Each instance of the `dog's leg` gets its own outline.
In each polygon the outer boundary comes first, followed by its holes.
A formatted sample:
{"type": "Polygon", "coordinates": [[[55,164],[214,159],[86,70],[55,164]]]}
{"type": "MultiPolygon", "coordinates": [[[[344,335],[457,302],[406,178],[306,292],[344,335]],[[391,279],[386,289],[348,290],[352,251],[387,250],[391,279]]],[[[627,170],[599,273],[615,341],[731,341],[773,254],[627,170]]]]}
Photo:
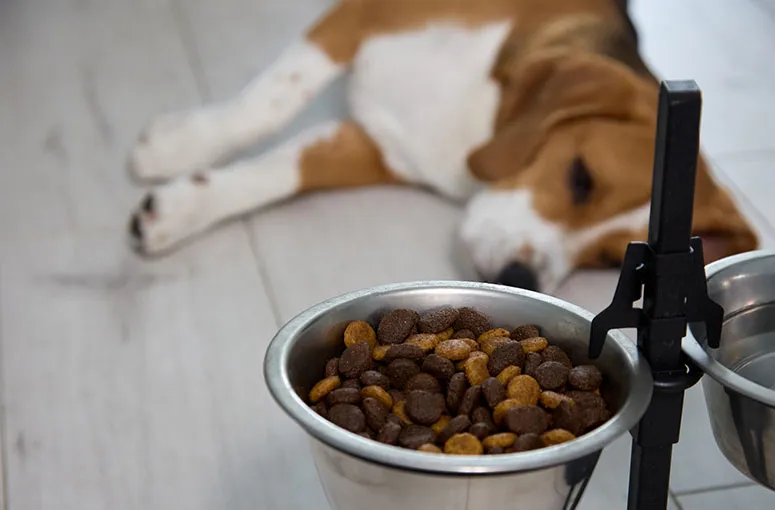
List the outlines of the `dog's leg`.
{"type": "Polygon", "coordinates": [[[361,128],[350,122],[334,123],[314,128],[262,156],[215,170],[178,178],[151,191],[144,199],[130,221],[132,241],[140,252],[150,254],[165,252],[181,242],[221,221],[306,191],[363,186],[399,182],[384,165],[379,150],[361,128]]]}

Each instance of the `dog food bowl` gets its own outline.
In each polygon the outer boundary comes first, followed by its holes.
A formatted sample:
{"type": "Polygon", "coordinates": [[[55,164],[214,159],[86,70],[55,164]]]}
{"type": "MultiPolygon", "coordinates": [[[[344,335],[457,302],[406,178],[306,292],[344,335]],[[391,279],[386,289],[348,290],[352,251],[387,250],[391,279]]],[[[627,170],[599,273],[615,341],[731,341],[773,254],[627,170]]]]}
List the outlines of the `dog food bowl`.
{"type": "Polygon", "coordinates": [[[708,295],[725,309],[725,316],[719,349],[709,349],[703,325],[692,326],[682,344],[683,351],[708,375],[703,380],[703,389],[715,439],[722,453],[739,471],[763,485],[775,490],[775,252],[755,251],[723,259],[706,267],[708,295]]]}
{"type": "Polygon", "coordinates": [[[489,508],[548,510],[574,508],[604,447],[633,428],[645,412],[652,393],[652,379],[648,365],[638,354],[636,347],[625,335],[614,331],[609,334],[603,353],[595,363],[605,375],[608,389],[604,395],[614,416],[605,424],[573,441],[543,449],[515,454],[474,456],[428,454],[381,444],[348,432],[323,419],[305,404],[306,395],[323,372],[326,360],[343,352],[342,335],[348,321],[359,319],[375,321],[382,313],[395,308],[411,308],[420,312],[445,306],[474,307],[491,317],[493,325],[514,326],[527,323],[538,325],[550,341],[566,350],[576,364],[586,361],[592,314],[575,306],[542,294],[494,285],[458,282],[425,282],[383,286],[352,293],[323,302],[302,313],[283,326],[271,342],[265,358],[265,376],[270,392],[285,412],[311,436],[313,457],[332,510],[478,510],[489,508]]]}

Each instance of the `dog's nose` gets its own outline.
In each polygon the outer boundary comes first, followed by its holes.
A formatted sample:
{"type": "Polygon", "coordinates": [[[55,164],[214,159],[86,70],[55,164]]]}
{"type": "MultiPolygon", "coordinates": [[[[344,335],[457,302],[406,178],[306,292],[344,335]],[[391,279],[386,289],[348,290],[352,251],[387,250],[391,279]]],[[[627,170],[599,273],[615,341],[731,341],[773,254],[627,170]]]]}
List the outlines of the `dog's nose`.
{"type": "Polygon", "coordinates": [[[536,272],[526,265],[520,262],[512,262],[501,270],[497,278],[495,283],[522,289],[534,291],[538,291],[538,284],[536,272]]]}

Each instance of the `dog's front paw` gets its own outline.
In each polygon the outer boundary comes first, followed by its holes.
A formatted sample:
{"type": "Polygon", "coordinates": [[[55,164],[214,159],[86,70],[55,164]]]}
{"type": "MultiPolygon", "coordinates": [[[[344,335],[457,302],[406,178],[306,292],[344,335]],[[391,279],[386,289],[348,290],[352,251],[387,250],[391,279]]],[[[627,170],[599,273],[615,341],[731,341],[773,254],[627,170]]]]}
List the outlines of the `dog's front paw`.
{"type": "Polygon", "coordinates": [[[158,187],[148,193],[132,215],[129,224],[130,243],[139,253],[147,255],[158,255],[169,251],[181,243],[211,226],[218,219],[217,212],[209,199],[207,185],[202,183],[202,176],[180,178],[158,187]]]}
{"type": "Polygon", "coordinates": [[[219,130],[217,110],[203,110],[199,111],[164,115],[153,122],[141,133],[136,144],[131,153],[127,168],[134,178],[143,181],[155,181],[166,180],[195,170],[212,167],[222,156],[224,151],[220,141],[223,135],[219,130]]]}

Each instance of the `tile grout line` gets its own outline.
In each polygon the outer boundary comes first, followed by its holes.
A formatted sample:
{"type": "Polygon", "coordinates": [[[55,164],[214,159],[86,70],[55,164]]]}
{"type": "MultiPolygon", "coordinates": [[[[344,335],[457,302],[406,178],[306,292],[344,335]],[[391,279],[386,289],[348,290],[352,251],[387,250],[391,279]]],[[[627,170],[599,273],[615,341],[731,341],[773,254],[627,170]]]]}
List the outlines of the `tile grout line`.
{"type": "Polygon", "coordinates": [[[0,481],[2,493],[0,500],[0,507],[4,510],[9,510],[8,461],[7,434],[6,403],[4,359],[4,354],[2,305],[3,301],[2,297],[2,263],[0,263],[0,469],[2,469],[2,473],[0,473],[0,481]]]}
{"type": "Polygon", "coordinates": [[[685,491],[677,491],[673,493],[676,499],[679,497],[690,496],[714,492],[718,492],[731,489],[743,488],[757,486],[757,484],[751,481],[743,481],[730,484],[698,489],[692,489],[685,491]]]}
{"type": "Polygon", "coordinates": [[[277,327],[280,327],[283,323],[273,284],[269,276],[264,259],[260,255],[256,247],[256,241],[253,229],[250,228],[247,220],[242,220],[242,225],[246,232],[250,249],[255,261],[257,271],[264,285],[264,291],[269,301],[270,308],[277,327]]]}

